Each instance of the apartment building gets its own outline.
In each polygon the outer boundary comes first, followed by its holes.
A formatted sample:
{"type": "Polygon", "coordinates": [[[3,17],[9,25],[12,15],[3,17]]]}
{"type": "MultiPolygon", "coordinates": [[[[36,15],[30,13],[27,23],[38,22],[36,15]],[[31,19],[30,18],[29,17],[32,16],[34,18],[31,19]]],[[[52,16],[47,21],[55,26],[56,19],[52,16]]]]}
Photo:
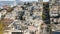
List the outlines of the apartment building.
{"type": "MultiPolygon", "coordinates": [[[[60,13],[60,8],[59,10],[60,6],[59,8],[60,4],[60,0],[50,0],[50,5],[49,3],[50,7],[50,21],[52,25],[53,23],[55,28],[56,29],[52,28],[53,29],[56,31],[60,30],[58,28],[60,27],[57,25],[60,25],[60,15],[59,17],[60,13]]],[[[52,29],[52,31],[53,31],[53,30],[52,29]]]]}
{"type": "Polygon", "coordinates": [[[8,12],[4,18],[8,18],[14,20],[10,25],[9,24],[7,28],[4,32],[4,34],[21,34],[19,33],[24,34],[40,34],[41,33],[41,29],[40,25],[43,23],[42,19],[42,15],[43,7],[41,3],[40,2],[42,2],[42,0],[38,0],[39,2],[33,2],[29,3],[29,2],[17,5],[17,6],[12,8],[14,8],[9,14],[8,12]],[[16,21],[17,19],[17,23],[16,21]],[[19,23],[20,23],[20,24],[19,25],[19,23]],[[26,29],[23,29],[24,28],[26,29]]]}
{"type": "Polygon", "coordinates": [[[56,2],[57,2],[57,4],[59,4],[58,0],[54,0],[54,1],[53,0],[49,3],[52,4],[52,5],[50,5],[50,16],[51,18],[59,19],[59,11],[60,9],[59,9],[59,5],[53,5],[56,4],[56,2]],[[52,3],[52,2],[55,2],[55,3],[52,3]],[[55,2],[55,1],[57,1],[55,2]]]}

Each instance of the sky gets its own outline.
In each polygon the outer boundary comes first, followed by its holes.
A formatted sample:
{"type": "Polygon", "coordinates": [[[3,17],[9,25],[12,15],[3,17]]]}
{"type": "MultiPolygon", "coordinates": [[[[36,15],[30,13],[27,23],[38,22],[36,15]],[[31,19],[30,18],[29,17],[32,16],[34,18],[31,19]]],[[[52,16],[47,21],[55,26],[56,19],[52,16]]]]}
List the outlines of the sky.
{"type": "MultiPolygon", "coordinates": [[[[25,2],[26,1],[39,1],[37,0],[20,0],[25,2]]],[[[14,0],[0,0],[1,1],[16,1],[14,0]]],[[[50,0],[43,0],[43,2],[48,2],[50,0]]]]}
{"type": "Polygon", "coordinates": [[[16,1],[14,0],[0,0],[1,1],[16,1]]]}
{"type": "MultiPolygon", "coordinates": [[[[23,1],[39,1],[37,0],[20,0],[23,1]]],[[[43,2],[48,2],[50,0],[43,0],[43,2]]]]}
{"type": "Polygon", "coordinates": [[[39,1],[37,0],[20,0],[23,1],[39,1]]]}
{"type": "Polygon", "coordinates": [[[49,2],[49,0],[43,0],[43,2],[49,2]]]}

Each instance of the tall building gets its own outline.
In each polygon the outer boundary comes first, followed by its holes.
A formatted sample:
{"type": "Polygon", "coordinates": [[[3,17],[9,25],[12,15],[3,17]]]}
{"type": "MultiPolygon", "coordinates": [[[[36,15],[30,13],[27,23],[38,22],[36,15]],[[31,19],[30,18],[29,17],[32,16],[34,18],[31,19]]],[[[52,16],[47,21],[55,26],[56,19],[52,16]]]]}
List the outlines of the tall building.
{"type": "Polygon", "coordinates": [[[59,7],[60,9],[59,0],[51,0],[50,3],[50,15],[52,23],[51,21],[52,24],[53,22],[57,24],[59,21],[58,21],[60,17],[59,18],[60,12],[60,11],[59,7]],[[52,20],[52,18],[53,18],[53,19],[52,20]]]}
{"type": "Polygon", "coordinates": [[[50,20],[51,24],[55,24],[53,26],[55,27],[52,27],[52,31],[56,31],[60,30],[60,26],[59,28],[60,24],[60,0],[50,0],[50,5],[49,3],[50,7],[49,5],[50,9],[50,20]]]}

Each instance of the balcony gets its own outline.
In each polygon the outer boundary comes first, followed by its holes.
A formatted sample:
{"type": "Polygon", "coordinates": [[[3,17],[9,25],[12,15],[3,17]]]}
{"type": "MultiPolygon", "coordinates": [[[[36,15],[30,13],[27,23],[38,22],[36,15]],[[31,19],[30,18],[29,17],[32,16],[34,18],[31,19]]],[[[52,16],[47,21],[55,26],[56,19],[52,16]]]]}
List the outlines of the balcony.
{"type": "Polygon", "coordinates": [[[57,18],[60,16],[57,14],[50,14],[50,17],[57,18]]]}

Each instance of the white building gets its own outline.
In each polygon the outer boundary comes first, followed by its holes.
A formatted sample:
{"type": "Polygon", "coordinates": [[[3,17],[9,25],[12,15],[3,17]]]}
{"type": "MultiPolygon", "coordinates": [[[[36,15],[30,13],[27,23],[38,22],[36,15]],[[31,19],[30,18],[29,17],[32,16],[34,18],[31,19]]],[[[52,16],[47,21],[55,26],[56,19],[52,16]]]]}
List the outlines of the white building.
{"type": "Polygon", "coordinates": [[[0,14],[0,20],[1,18],[1,12],[0,14]]]}

